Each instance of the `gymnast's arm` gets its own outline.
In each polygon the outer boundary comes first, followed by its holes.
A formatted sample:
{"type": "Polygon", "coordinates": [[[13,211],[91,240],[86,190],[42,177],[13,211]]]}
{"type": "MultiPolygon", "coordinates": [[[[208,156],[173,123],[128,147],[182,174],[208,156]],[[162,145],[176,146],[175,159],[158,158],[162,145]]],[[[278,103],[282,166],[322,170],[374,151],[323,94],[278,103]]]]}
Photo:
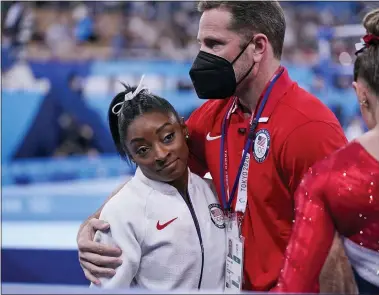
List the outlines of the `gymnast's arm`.
{"type": "Polygon", "coordinates": [[[324,201],[324,192],[326,188],[327,173],[315,175],[308,173],[297,190],[295,196],[295,204],[296,212],[294,228],[285,255],[285,263],[280,275],[277,287],[272,291],[277,292],[293,292],[297,293],[318,292],[318,286],[319,276],[333,242],[335,230],[333,222],[324,201]]]}
{"type": "Polygon", "coordinates": [[[143,243],[146,231],[146,218],[145,214],[146,202],[145,198],[133,197],[127,197],[132,195],[130,188],[123,190],[114,198],[105,204],[98,219],[107,221],[110,225],[110,229],[105,232],[97,231],[94,238],[97,242],[111,246],[119,246],[122,250],[122,256],[123,263],[116,270],[115,275],[111,278],[103,276],[98,276],[103,288],[111,289],[118,288],[129,288],[132,281],[138,271],[142,254],[141,244],[143,243]]]}
{"type": "Polygon", "coordinates": [[[128,180],[119,187],[109,196],[101,207],[85,221],[80,226],[77,237],[77,241],[79,252],[79,260],[82,268],[87,279],[98,286],[101,281],[96,277],[100,276],[105,277],[112,277],[115,273],[115,268],[123,263],[119,257],[123,254],[119,247],[106,245],[106,244],[94,241],[94,238],[96,231],[105,231],[109,229],[109,225],[106,221],[99,220],[100,213],[107,202],[121,190],[129,180],[128,180]]]}

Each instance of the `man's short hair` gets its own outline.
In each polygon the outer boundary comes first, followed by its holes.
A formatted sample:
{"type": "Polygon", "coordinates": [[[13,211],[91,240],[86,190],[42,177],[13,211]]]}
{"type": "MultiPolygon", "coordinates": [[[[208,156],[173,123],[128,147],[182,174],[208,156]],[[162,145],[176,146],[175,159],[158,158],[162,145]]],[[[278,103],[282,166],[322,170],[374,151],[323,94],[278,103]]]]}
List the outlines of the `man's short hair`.
{"type": "Polygon", "coordinates": [[[261,33],[266,35],[273,48],[273,53],[276,58],[280,59],[282,54],[286,26],[284,12],[278,1],[211,1],[201,0],[198,4],[198,10],[201,12],[217,8],[224,8],[231,12],[233,18],[230,29],[238,33],[243,35],[245,40],[249,40],[253,35],[253,33],[261,33]]]}

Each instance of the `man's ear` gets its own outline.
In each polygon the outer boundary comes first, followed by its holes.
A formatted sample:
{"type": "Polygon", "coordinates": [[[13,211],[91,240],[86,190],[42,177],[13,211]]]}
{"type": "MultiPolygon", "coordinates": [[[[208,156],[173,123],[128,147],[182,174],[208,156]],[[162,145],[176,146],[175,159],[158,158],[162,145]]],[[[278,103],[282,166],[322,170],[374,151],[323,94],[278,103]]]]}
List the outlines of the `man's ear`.
{"type": "Polygon", "coordinates": [[[256,34],[254,38],[254,42],[253,57],[254,62],[258,63],[262,60],[264,52],[266,51],[269,43],[267,38],[266,35],[262,34],[256,34]]]}

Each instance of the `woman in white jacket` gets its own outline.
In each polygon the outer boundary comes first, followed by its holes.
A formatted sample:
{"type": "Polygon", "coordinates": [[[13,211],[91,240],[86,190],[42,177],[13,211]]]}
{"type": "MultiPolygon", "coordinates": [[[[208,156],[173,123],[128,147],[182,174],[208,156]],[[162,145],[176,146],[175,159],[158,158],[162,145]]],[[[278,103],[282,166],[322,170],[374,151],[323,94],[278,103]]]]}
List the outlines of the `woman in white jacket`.
{"type": "Polygon", "coordinates": [[[100,217],[111,225],[108,233],[96,232],[95,240],[108,244],[116,245],[122,249],[122,265],[116,269],[116,274],[111,278],[100,278],[101,286],[105,288],[123,288],[135,286],[152,290],[195,289],[215,289],[222,290],[224,285],[225,257],[225,227],[222,209],[218,203],[216,193],[206,181],[189,171],[187,164],[189,152],[186,142],[188,136],[186,126],[172,106],[164,99],[150,93],[140,85],[137,89],[125,86],[125,91],[118,94],[111,103],[108,113],[111,133],[119,153],[124,160],[132,160],[138,167],[134,176],[103,208],[100,217]]]}

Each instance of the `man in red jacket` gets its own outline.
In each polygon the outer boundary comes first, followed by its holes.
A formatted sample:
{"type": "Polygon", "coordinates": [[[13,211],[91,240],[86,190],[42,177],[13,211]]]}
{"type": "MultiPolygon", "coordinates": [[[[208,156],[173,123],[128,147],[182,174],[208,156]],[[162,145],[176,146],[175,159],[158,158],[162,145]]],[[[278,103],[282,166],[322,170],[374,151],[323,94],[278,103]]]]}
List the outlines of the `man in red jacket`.
{"type": "MultiPolygon", "coordinates": [[[[303,175],[311,165],[347,143],[342,129],[333,113],[316,98],[301,88],[291,80],[286,69],[280,65],[285,31],[285,21],[283,12],[278,2],[273,1],[249,2],[219,1],[215,2],[201,1],[198,8],[202,13],[199,26],[198,39],[201,47],[190,71],[190,75],[198,96],[209,100],[192,114],[186,123],[190,133],[191,170],[201,176],[210,171],[223,207],[237,213],[244,239],[243,290],[267,291],[275,286],[283,260],[284,252],[290,236],[294,216],[293,195],[303,175]]],[[[78,238],[81,263],[87,278],[95,282],[95,274],[112,275],[112,267],[103,267],[107,264],[117,264],[117,249],[106,248],[91,241],[95,230],[104,229],[107,225],[97,220],[98,213],[82,225],[78,238]]],[[[340,255],[341,248],[337,247],[336,255],[340,255]]]]}

